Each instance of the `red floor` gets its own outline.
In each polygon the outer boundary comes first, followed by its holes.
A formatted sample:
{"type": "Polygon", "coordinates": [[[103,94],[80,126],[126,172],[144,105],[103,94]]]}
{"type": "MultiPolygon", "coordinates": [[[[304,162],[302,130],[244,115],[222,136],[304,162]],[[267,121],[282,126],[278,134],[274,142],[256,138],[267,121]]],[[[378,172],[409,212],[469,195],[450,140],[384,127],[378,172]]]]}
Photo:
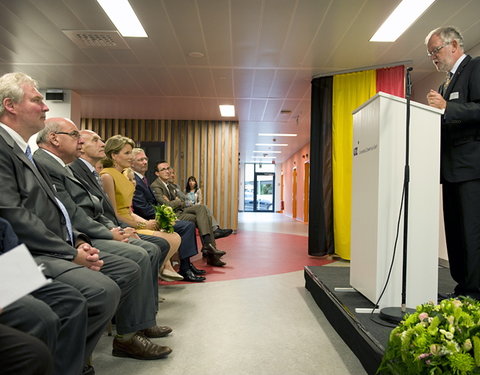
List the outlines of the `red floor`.
{"type": "MultiPolygon", "coordinates": [[[[248,278],[271,275],[303,270],[304,266],[318,266],[331,263],[331,260],[308,257],[307,250],[308,237],[303,236],[265,232],[256,232],[244,231],[225,238],[217,240],[217,247],[228,252],[221,258],[228,264],[223,267],[208,267],[200,255],[192,259],[195,267],[207,270],[207,282],[248,278]]],[[[161,284],[176,284],[172,282],[166,283],[162,281],[161,284]]]]}

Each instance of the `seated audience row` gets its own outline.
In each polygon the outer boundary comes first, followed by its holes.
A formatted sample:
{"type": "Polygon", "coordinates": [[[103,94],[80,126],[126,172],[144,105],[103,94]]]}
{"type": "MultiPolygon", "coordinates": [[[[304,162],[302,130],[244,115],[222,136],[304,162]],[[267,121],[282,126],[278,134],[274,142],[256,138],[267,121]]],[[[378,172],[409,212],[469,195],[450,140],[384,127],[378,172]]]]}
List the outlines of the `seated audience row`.
{"type": "Polygon", "coordinates": [[[171,348],[155,343],[152,339],[164,337],[172,331],[169,327],[157,325],[158,301],[158,279],[200,282],[205,280],[206,271],[195,267],[189,259],[198,253],[195,231],[198,227],[208,264],[215,266],[226,265],[220,258],[226,253],[217,248],[215,239],[229,235],[232,230],[223,230],[213,223],[210,211],[199,202],[188,206],[170,179],[173,175],[167,162],[160,162],[156,166],[161,195],[150,187],[145,178],[148,160],[143,150],[134,148],[133,140],[120,135],[112,137],[105,142],[92,130],[79,130],[72,121],[62,118],[46,118],[47,107],[35,81],[24,73],[10,73],[0,77],[0,154],[2,186],[0,197],[0,218],[8,220],[0,230],[10,230],[11,245],[2,247],[2,253],[20,242],[26,245],[37,262],[43,264],[45,276],[53,280],[50,284],[6,307],[0,315],[0,363],[5,373],[27,373],[14,364],[29,366],[29,373],[62,374],[95,374],[89,359],[107,324],[114,319],[116,328],[112,351],[112,355],[140,359],[160,359],[170,355],[171,348]],[[154,205],[165,204],[172,207],[180,220],[175,223],[173,233],[167,233],[156,226],[154,205]],[[46,351],[50,352],[37,370],[27,364],[46,351]],[[28,141],[35,133],[39,148],[32,154],[28,141]],[[180,262],[178,274],[172,266],[171,258],[178,251],[180,262]],[[129,167],[135,171],[134,179],[130,182],[123,173],[129,167]],[[105,167],[98,173],[97,166],[100,159],[105,167]],[[28,346],[23,350],[18,349],[21,342],[28,346]]]}
{"type": "MultiPolygon", "coordinates": [[[[171,332],[170,328],[157,326],[152,263],[158,263],[163,249],[155,245],[155,255],[145,257],[146,250],[138,248],[138,262],[116,252],[116,245],[124,242],[112,240],[109,250],[100,252],[89,237],[75,227],[79,222],[74,211],[60,199],[50,175],[54,175],[60,184],[67,181],[59,172],[47,173],[41,164],[33,159],[28,141],[30,137],[43,129],[48,109],[34,79],[22,73],[10,73],[0,77],[0,154],[2,186],[0,197],[0,216],[10,222],[19,240],[27,246],[36,261],[44,265],[44,274],[55,282],[50,285],[65,289],[60,294],[57,290],[41,291],[39,305],[53,311],[60,323],[56,330],[51,330],[41,318],[33,323],[44,328],[28,330],[28,325],[32,326],[32,318],[27,314],[8,314],[8,307],[1,315],[3,325],[20,327],[26,326],[25,332],[34,334],[48,331],[49,348],[54,357],[54,374],[81,374],[107,324],[115,316],[117,334],[114,339],[112,353],[117,356],[125,356],[141,359],[154,359],[166,357],[172,351],[169,347],[156,344],[149,338],[162,337],[171,332]]],[[[65,127],[48,134],[44,140],[62,155],[52,159],[61,166],[66,162],[62,160],[64,150],[72,148],[78,151],[79,132],[70,121],[65,127]]],[[[28,311],[37,312],[41,309],[36,307],[28,311]]],[[[118,234],[129,234],[119,230],[118,234]]]]}

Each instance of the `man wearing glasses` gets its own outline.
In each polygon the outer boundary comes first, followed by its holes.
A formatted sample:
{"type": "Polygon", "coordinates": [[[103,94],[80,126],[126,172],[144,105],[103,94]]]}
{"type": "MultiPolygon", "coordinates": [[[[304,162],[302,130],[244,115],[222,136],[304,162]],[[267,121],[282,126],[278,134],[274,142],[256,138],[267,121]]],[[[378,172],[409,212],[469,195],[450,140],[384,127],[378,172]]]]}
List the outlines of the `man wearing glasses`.
{"type": "Polygon", "coordinates": [[[467,295],[480,300],[480,58],[474,58],[464,53],[463,38],[459,31],[453,27],[442,27],[431,31],[425,40],[428,54],[438,71],[444,72],[448,75],[438,91],[432,90],[427,94],[428,105],[444,110],[441,120],[441,178],[446,239],[451,275],[457,284],[453,295],[467,295]]]}

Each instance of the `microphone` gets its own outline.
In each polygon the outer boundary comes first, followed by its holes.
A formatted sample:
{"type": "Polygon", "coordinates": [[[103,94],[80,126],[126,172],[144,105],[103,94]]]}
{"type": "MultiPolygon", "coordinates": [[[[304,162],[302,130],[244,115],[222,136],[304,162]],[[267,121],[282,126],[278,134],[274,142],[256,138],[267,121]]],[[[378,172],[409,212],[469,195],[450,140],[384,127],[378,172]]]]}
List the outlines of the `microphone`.
{"type": "Polygon", "coordinates": [[[406,72],[406,98],[410,98],[411,94],[412,85],[411,76],[410,72],[413,70],[413,67],[407,67],[406,72]]]}

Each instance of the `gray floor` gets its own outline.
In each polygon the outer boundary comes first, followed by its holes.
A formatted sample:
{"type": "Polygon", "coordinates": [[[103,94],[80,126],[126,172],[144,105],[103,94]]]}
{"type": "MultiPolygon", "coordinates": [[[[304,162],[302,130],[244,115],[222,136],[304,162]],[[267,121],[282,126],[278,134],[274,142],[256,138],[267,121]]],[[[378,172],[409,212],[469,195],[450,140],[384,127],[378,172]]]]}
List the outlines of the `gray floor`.
{"type": "MultiPolygon", "coordinates": [[[[233,375],[260,374],[270,375],[277,374],[330,374],[366,374],[358,360],[335,332],[304,287],[303,270],[285,274],[246,279],[197,284],[162,286],[160,293],[167,300],[161,304],[157,323],[170,326],[175,330],[171,336],[154,341],[172,347],[173,352],[166,360],[144,361],[111,357],[111,338],[105,335],[100,341],[94,354],[93,363],[97,374],[166,374],[170,375],[195,374],[203,375],[214,374],[229,374],[233,375]]],[[[277,228],[281,227],[282,232],[303,231],[306,226],[274,213],[270,218],[277,228]]],[[[259,213],[262,230],[266,230],[265,224],[269,217],[259,213]]],[[[242,214],[238,230],[247,230],[242,225],[242,214]]]]}

